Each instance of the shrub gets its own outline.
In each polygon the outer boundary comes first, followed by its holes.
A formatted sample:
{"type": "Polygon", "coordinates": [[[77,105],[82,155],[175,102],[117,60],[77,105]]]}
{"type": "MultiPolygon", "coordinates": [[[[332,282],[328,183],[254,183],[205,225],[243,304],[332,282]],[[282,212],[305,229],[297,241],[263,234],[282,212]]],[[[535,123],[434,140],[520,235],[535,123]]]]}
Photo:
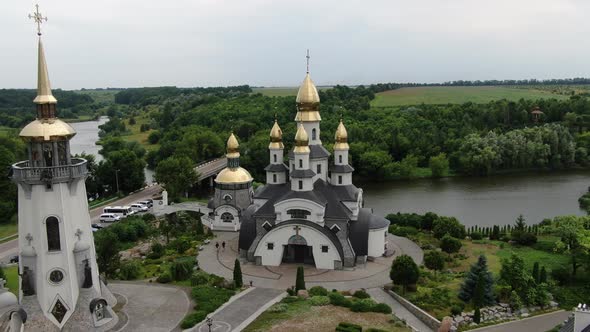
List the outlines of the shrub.
{"type": "Polygon", "coordinates": [[[440,239],[447,234],[451,236],[462,240],[465,236],[465,228],[456,218],[452,217],[445,217],[441,216],[433,221],[433,233],[434,237],[440,239]]]}
{"type": "Polygon", "coordinates": [[[197,304],[196,309],[206,311],[204,312],[210,313],[214,311],[223,304],[229,300],[234,293],[234,291],[222,288],[214,287],[206,285],[200,285],[192,288],[191,295],[197,304]]]}
{"type": "Polygon", "coordinates": [[[302,300],[299,297],[295,296],[287,296],[280,301],[283,303],[292,303],[302,300]]]}
{"type": "Polygon", "coordinates": [[[370,328],[365,331],[367,332],[386,332],[388,331],[376,328],[370,328]]]}
{"type": "Polygon", "coordinates": [[[522,301],[520,297],[516,292],[517,291],[512,291],[510,297],[510,303],[509,303],[512,310],[517,310],[521,308],[523,304],[522,305],[522,301]]]}
{"type": "Polygon", "coordinates": [[[224,278],[213,274],[209,275],[209,285],[216,287],[223,287],[225,280],[224,278]]]}
{"type": "Polygon", "coordinates": [[[186,259],[178,259],[172,263],[170,269],[171,277],[175,280],[181,281],[182,280],[187,280],[191,276],[192,270],[193,265],[192,260],[186,259]]]}
{"type": "Polygon", "coordinates": [[[480,308],[476,306],[473,318],[473,321],[477,324],[479,324],[481,320],[481,315],[480,308]]]}
{"type": "Polygon", "coordinates": [[[551,272],[551,277],[560,285],[565,285],[569,283],[571,278],[571,275],[568,268],[562,267],[558,267],[560,268],[553,269],[551,272]]]}
{"type": "Polygon", "coordinates": [[[457,305],[453,305],[451,308],[451,314],[452,316],[456,316],[462,313],[463,308],[462,310],[461,306],[457,305]]]}
{"type": "Polygon", "coordinates": [[[338,332],[362,332],[362,327],[358,325],[350,323],[344,322],[342,322],[338,324],[335,331],[338,332]]]}
{"type": "Polygon", "coordinates": [[[438,251],[433,250],[431,251],[427,251],[424,255],[424,264],[427,268],[431,270],[438,271],[443,270],[444,266],[445,255],[438,251]]]}
{"type": "Polygon", "coordinates": [[[388,305],[384,303],[379,303],[374,306],[373,307],[371,311],[374,312],[380,313],[391,314],[392,312],[392,308],[388,305]]]}
{"type": "Polygon", "coordinates": [[[332,292],[328,294],[328,298],[330,299],[330,304],[337,306],[346,307],[350,307],[352,304],[351,300],[347,298],[341,294],[336,292],[332,292]]]}
{"type": "Polygon", "coordinates": [[[207,313],[201,310],[199,310],[190,314],[184,318],[181,324],[181,329],[186,329],[190,328],[194,326],[205,319],[207,315],[207,313]]]}
{"type": "Polygon", "coordinates": [[[395,284],[403,286],[404,295],[406,290],[409,285],[414,284],[418,281],[420,275],[420,271],[418,267],[414,261],[410,256],[406,255],[402,255],[394,259],[390,271],[390,278],[395,284]]]}
{"type": "Polygon", "coordinates": [[[139,262],[137,261],[131,261],[121,265],[120,269],[119,276],[122,280],[132,280],[136,279],[140,276],[141,272],[141,266],[139,262]]]}
{"type": "Polygon", "coordinates": [[[172,277],[170,271],[164,271],[157,279],[156,281],[160,283],[168,283],[172,281],[172,277]]]}
{"type": "Polygon", "coordinates": [[[152,244],[150,253],[147,256],[147,258],[152,259],[157,259],[163,256],[165,252],[165,249],[163,245],[158,242],[153,242],[152,244]]]}
{"type": "Polygon", "coordinates": [[[314,296],[310,298],[310,302],[312,306],[324,306],[330,304],[330,299],[326,296],[314,296]]]}
{"type": "Polygon", "coordinates": [[[285,312],[288,310],[288,306],[286,304],[282,303],[278,303],[276,304],[275,304],[268,309],[268,312],[275,313],[280,313],[285,312]]]}
{"type": "Polygon", "coordinates": [[[363,299],[370,298],[370,296],[366,291],[362,290],[357,290],[352,296],[359,299],[363,299]]]}
{"type": "Polygon", "coordinates": [[[371,312],[373,308],[376,304],[372,299],[368,298],[366,299],[361,299],[354,301],[353,302],[351,306],[351,311],[356,312],[371,312]]]}
{"type": "Polygon", "coordinates": [[[389,232],[397,236],[406,237],[407,237],[411,235],[415,235],[418,233],[418,229],[415,228],[410,226],[399,226],[393,225],[389,227],[389,232]]]}
{"type": "Polygon", "coordinates": [[[148,140],[150,144],[157,144],[159,141],[161,136],[159,131],[154,131],[148,135],[148,140]]]}
{"type": "Polygon", "coordinates": [[[327,296],[328,294],[328,292],[324,287],[320,286],[314,286],[309,289],[309,295],[313,297],[314,296],[327,296]]]}
{"type": "Polygon", "coordinates": [[[291,287],[286,289],[286,293],[287,292],[289,296],[295,296],[296,294],[294,287],[293,286],[291,287]]]}
{"type": "Polygon", "coordinates": [[[480,232],[472,232],[470,235],[471,239],[474,240],[480,240],[484,237],[483,236],[480,232]]]}
{"type": "Polygon", "coordinates": [[[155,220],[156,220],[156,219],[155,215],[154,215],[150,213],[146,213],[142,215],[142,220],[146,221],[144,222],[149,222],[155,220]]]}
{"type": "Polygon", "coordinates": [[[183,238],[178,238],[170,242],[169,247],[174,249],[177,253],[182,254],[187,250],[190,248],[190,240],[186,238],[182,237],[183,238]]]}
{"type": "Polygon", "coordinates": [[[453,237],[448,234],[446,234],[446,235],[442,237],[440,245],[441,249],[449,254],[452,253],[458,252],[462,246],[462,245],[461,241],[456,238],[453,237]]]}
{"type": "Polygon", "coordinates": [[[194,272],[191,276],[190,280],[191,282],[191,286],[203,285],[208,283],[209,282],[209,278],[207,274],[205,272],[199,271],[198,272],[194,272]]]}

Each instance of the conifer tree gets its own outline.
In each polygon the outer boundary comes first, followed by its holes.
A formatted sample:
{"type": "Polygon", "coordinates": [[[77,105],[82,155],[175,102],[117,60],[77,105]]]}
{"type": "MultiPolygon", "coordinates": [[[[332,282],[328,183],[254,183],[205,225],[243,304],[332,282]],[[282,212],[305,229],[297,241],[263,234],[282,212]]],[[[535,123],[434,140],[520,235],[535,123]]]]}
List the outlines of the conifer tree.
{"type": "Polygon", "coordinates": [[[539,282],[542,283],[547,283],[547,273],[545,267],[543,266],[540,271],[539,282]]]}
{"type": "Polygon", "coordinates": [[[476,263],[472,265],[470,270],[466,275],[460,290],[458,297],[465,302],[468,302],[474,300],[474,296],[477,295],[481,298],[476,300],[480,304],[477,306],[486,306],[495,304],[495,299],[493,293],[493,287],[494,281],[492,275],[488,270],[486,257],[482,254],[476,263]],[[481,288],[480,294],[476,294],[476,289],[479,283],[481,288]]]}
{"type": "Polygon", "coordinates": [[[304,270],[303,266],[299,266],[297,269],[296,282],[295,287],[295,291],[297,292],[300,290],[304,290],[306,289],[304,277],[304,270]]]}
{"type": "Polygon", "coordinates": [[[532,276],[536,283],[539,284],[540,282],[539,267],[539,263],[537,262],[535,262],[533,267],[532,276]]]}
{"type": "Polygon", "coordinates": [[[243,285],[243,279],[242,277],[241,266],[239,261],[236,257],[234,264],[233,276],[234,282],[236,288],[241,288],[243,285]]]}
{"type": "Polygon", "coordinates": [[[480,308],[478,307],[476,307],[474,312],[473,321],[477,324],[479,324],[481,320],[481,315],[480,308]]]}

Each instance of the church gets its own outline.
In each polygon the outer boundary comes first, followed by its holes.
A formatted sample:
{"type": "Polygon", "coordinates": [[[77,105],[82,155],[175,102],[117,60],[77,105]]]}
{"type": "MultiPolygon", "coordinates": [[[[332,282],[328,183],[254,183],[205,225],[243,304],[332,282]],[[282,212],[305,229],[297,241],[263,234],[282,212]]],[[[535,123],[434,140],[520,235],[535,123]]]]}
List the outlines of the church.
{"type": "Polygon", "coordinates": [[[336,131],[332,159],[330,153],[322,144],[320,133],[320,99],[316,87],[311,79],[309,69],[299,89],[296,100],[297,112],[295,118],[297,129],[294,149],[289,151],[286,165],[282,132],[276,120],[270,132],[269,163],[266,169],[266,184],[253,191],[251,174],[239,165],[239,144],[233,132],[227,142],[227,168],[220,172],[215,180],[215,194],[209,203],[211,224],[213,229],[239,231],[239,246],[240,256],[257,265],[277,266],[283,263],[298,263],[311,264],[320,269],[342,269],[364,264],[370,258],[383,256],[386,250],[386,239],[389,221],[373,214],[371,209],[364,208],[363,191],[352,183],[353,167],[349,165],[349,148],[347,131],[341,119],[336,131]]]}

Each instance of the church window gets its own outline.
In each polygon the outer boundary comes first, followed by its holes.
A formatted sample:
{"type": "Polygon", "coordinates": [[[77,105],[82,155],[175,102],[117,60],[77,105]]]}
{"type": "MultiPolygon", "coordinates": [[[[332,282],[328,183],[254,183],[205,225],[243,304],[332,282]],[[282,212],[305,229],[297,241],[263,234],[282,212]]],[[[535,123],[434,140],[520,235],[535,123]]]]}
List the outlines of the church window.
{"type": "Polygon", "coordinates": [[[273,174],[273,182],[276,183],[277,181],[277,175],[275,174],[273,174]]]}
{"type": "Polygon", "coordinates": [[[293,163],[291,163],[291,171],[293,171],[295,167],[295,164],[293,163]]]}
{"type": "Polygon", "coordinates": [[[329,249],[330,248],[326,245],[322,245],[321,248],[322,253],[327,253],[329,249]]]}
{"type": "Polygon", "coordinates": [[[60,251],[61,249],[60,239],[59,226],[59,220],[55,217],[50,217],[46,219],[46,227],[48,247],[48,251],[60,251]]]}
{"type": "Polygon", "coordinates": [[[267,243],[267,250],[273,250],[274,248],[274,243],[267,243]]]}
{"type": "Polygon", "coordinates": [[[316,140],[316,130],[314,127],[312,130],[312,140],[316,140]]]}
{"type": "Polygon", "coordinates": [[[321,164],[318,164],[317,167],[317,174],[321,174],[322,170],[321,172],[321,164]]]}
{"type": "Polygon", "coordinates": [[[303,160],[301,159],[299,159],[299,168],[303,168],[303,160]]]}
{"type": "Polygon", "coordinates": [[[221,217],[222,222],[226,222],[227,223],[233,222],[234,217],[231,213],[227,212],[226,212],[222,214],[221,217]]]}
{"type": "Polygon", "coordinates": [[[338,175],[338,184],[342,184],[342,176],[340,175],[338,175]]]}
{"type": "Polygon", "coordinates": [[[307,219],[307,215],[308,216],[312,214],[308,211],[300,209],[292,209],[287,211],[287,212],[291,217],[293,219],[307,219]]]}
{"type": "Polygon", "coordinates": [[[277,155],[275,154],[273,154],[273,162],[275,162],[276,164],[277,160],[277,155]]]}
{"type": "Polygon", "coordinates": [[[303,181],[301,180],[298,181],[299,190],[302,190],[303,188],[303,181]]]}
{"type": "Polygon", "coordinates": [[[339,157],[339,163],[342,163],[342,155],[337,156],[339,157]]]}
{"type": "Polygon", "coordinates": [[[224,199],[226,203],[228,203],[232,200],[232,196],[228,194],[226,194],[223,199],[224,199]]]}
{"type": "Polygon", "coordinates": [[[268,233],[272,228],[272,225],[267,221],[265,221],[262,226],[268,233]]]}

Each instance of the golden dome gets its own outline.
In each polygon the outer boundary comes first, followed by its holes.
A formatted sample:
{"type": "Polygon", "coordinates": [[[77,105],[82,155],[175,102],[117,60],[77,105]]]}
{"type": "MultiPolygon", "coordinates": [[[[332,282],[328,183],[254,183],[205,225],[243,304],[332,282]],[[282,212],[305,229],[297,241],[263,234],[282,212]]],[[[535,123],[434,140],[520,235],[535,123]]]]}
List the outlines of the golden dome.
{"type": "Polygon", "coordinates": [[[51,118],[49,119],[38,119],[31,122],[22,129],[19,135],[21,138],[30,140],[37,139],[48,141],[55,137],[64,137],[66,138],[73,137],[77,132],[68,124],[56,118],[51,118]]]}
{"type": "Polygon", "coordinates": [[[335,136],[335,142],[334,149],[336,150],[340,150],[349,149],[349,146],[347,142],[347,131],[343,123],[342,119],[341,119],[336,131],[335,136]]]}
{"type": "Polygon", "coordinates": [[[269,149],[275,148],[276,149],[283,149],[284,147],[283,143],[282,142],[282,131],[278,124],[276,118],[273,126],[270,132],[270,140],[269,149]]]}
{"type": "Polygon", "coordinates": [[[294,152],[310,152],[309,145],[309,137],[304,127],[300,122],[295,136],[295,147],[294,152]]]}
{"type": "Polygon", "coordinates": [[[296,99],[296,103],[301,104],[316,104],[320,103],[320,99],[315,85],[311,79],[309,73],[307,73],[298,91],[296,99]]]}
{"type": "Polygon", "coordinates": [[[219,173],[215,179],[215,183],[225,184],[229,184],[246,183],[254,180],[248,171],[241,167],[235,168],[225,168],[219,173]]]}
{"type": "Polygon", "coordinates": [[[226,156],[229,158],[235,158],[240,156],[239,151],[239,144],[237,140],[237,139],[233,133],[231,133],[231,134],[227,141],[227,145],[226,149],[227,153],[226,156]]]}

